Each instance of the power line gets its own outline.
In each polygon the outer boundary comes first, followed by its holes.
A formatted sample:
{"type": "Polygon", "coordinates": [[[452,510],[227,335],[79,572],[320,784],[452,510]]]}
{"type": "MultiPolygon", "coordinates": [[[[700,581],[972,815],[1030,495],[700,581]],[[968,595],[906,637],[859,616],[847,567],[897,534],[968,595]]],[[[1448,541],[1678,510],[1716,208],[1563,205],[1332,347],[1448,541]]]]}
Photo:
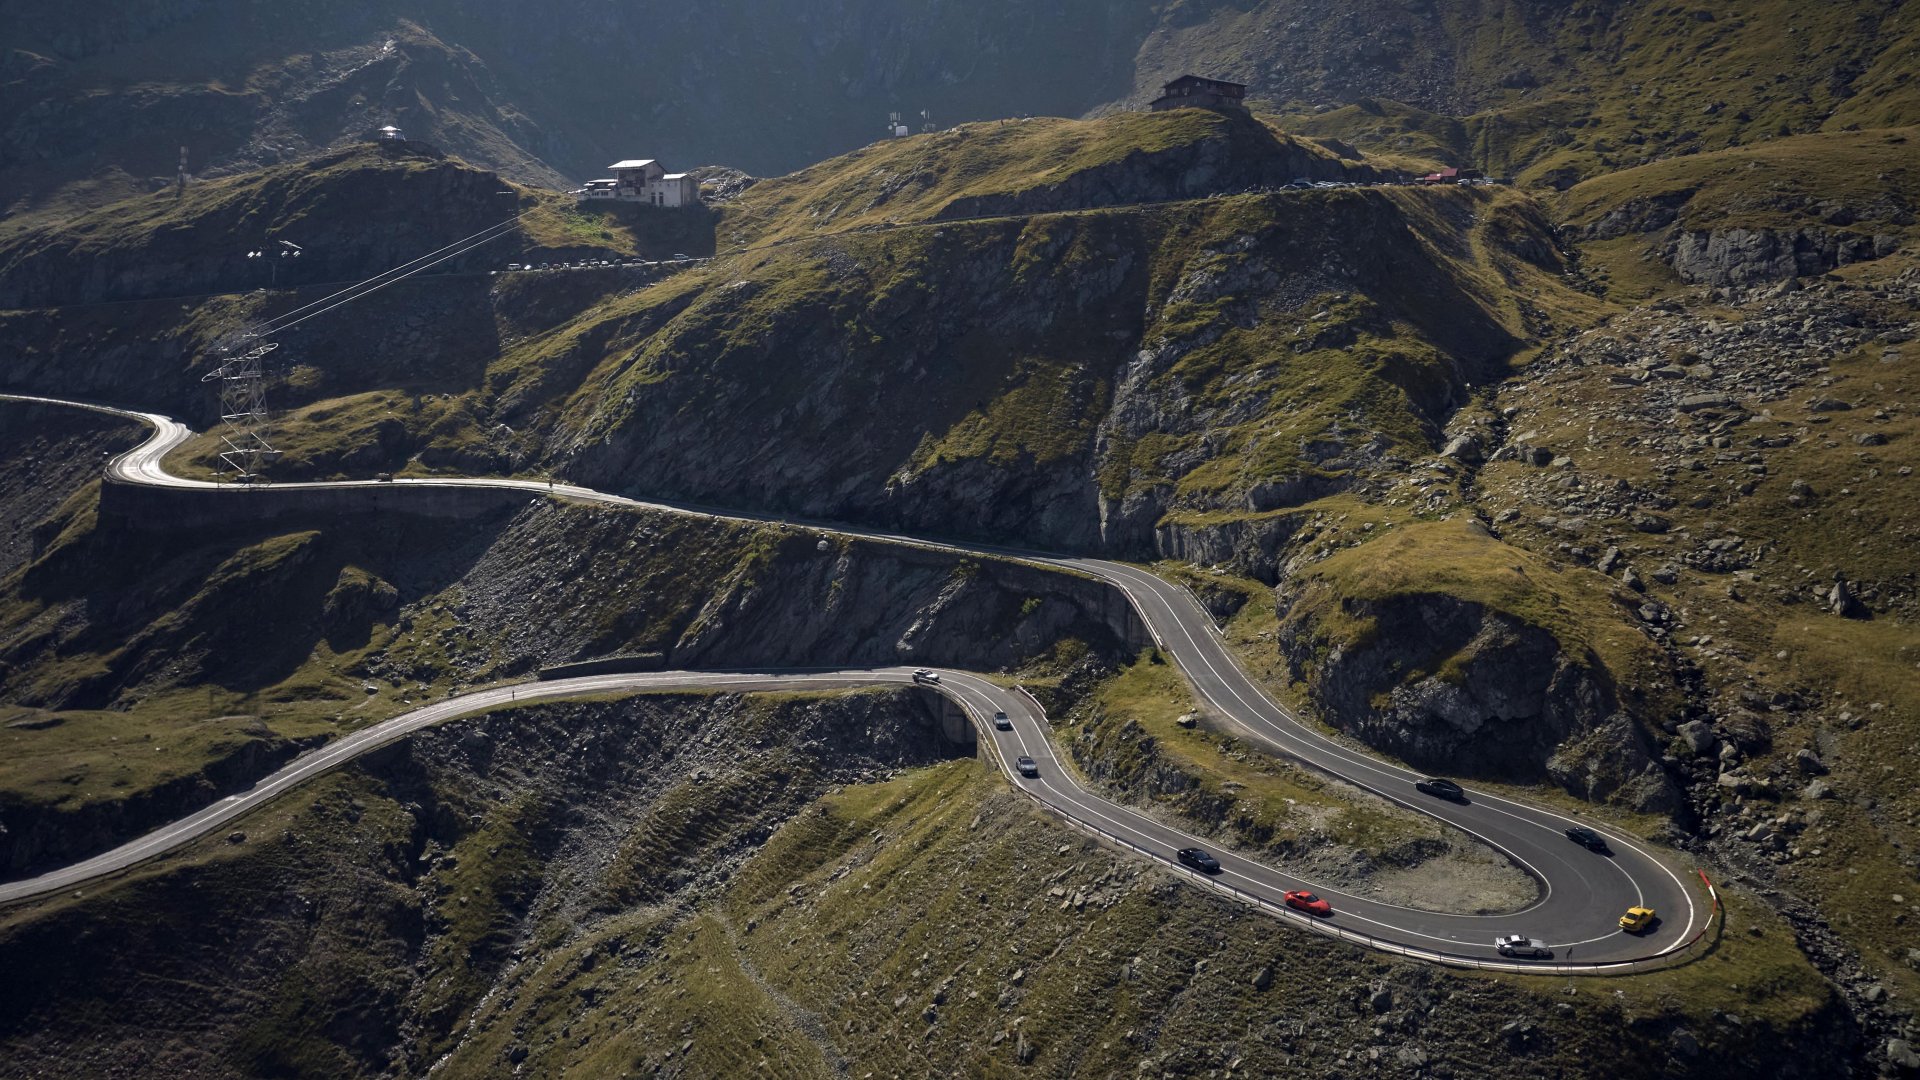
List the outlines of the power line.
{"type": "Polygon", "coordinates": [[[440,248],[369,278],[356,282],[341,290],[276,316],[257,327],[246,332],[248,337],[267,336],[285,328],[281,323],[295,316],[302,316],[297,321],[304,321],[304,312],[366,287],[373,283],[404,271],[401,277],[405,277],[464,252],[505,234],[505,229],[516,224],[529,215],[547,209],[544,207],[535,207],[462,238],[440,248]],[[455,248],[461,249],[445,257],[422,266],[415,265],[455,248]],[[480,237],[486,238],[474,243],[480,237]]]}
{"type": "MultiPolygon", "coordinates": [[[[413,276],[441,263],[463,255],[507,234],[505,227],[517,224],[520,219],[543,208],[536,208],[499,224],[488,230],[482,230],[493,234],[469,243],[462,241],[457,243],[466,243],[466,245],[412,269],[367,288],[361,289],[361,287],[394,273],[394,270],[367,280],[344,290],[283,315],[257,329],[249,332],[249,336],[257,337],[280,334],[303,322],[336,309],[413,276]],[[289,315],[293,315],[344,294],[345,298],[300,316],[289,321],[285,321],[289,315]]],[[[440,251],[448,251],[445,247],[440,251]]],[[[477,232],[474,236],[481,236],[477,232]]]]}

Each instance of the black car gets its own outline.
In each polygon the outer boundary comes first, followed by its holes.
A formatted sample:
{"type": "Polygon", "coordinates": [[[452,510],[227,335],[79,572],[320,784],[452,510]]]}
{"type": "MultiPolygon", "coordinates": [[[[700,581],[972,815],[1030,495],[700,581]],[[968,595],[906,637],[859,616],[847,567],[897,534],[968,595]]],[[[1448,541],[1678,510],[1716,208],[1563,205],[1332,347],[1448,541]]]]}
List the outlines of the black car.
{"type": "Polygon", "coordinates": [[[1221,872],[1221,865],[1216,858],[1200,848],[1187,848],[1177,851],[1177,858],[1184,865],[1204,873],[1214,874],[1221,872]]]}
{"type": "Polygon", "coordinates": [[[1417,790],[1423,793],[1452,801],[1463,803],[1468,802],[1465,793],[1460,786],[1449,780],[1438,778],[1425,778],[1416,782],[1415,786],[1417,790]]]}
{"type": "Polygon", "coordinates": [[[1592,829],[1582,826],[1572,826],[1563,831],[1567,838],[1594,852],[1605,854],[1611,852],[1605,838],[1592,829]]]}

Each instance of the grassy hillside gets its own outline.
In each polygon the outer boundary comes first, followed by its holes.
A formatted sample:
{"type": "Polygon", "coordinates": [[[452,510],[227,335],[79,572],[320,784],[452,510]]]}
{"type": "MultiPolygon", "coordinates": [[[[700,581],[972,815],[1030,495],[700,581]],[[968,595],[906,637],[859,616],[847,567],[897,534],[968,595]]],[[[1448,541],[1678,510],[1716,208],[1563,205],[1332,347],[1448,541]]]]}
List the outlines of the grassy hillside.
{"type": "MultiPolygon", "coordinates": [[[[328,359],[283,390],[283,478],[436,470],[561,473],[617,489],[982,535],[1022,534],[1044,544],[1141,551],[1163,513],[1255,513],[1359,485],[1379,462],[1432,450],[1444,415],[1469,384],[1496,377],[1533,337],[1590,318],[1599,305],[1573,288],[1538,205],[1507,192],[1378,190],[1240,195],[1245,188],[1370,167],[1279,135],[1257,120],[1190,111],[1009,124],[891,142],[755,188],[721,210],[722,260],[710,268],[602,298],[546,333],[471,325],[431,343],[474,365],[421,385],[416,371],[390,366],[363,372],[349,348],[316,341],[328,359]],[[866,432],[857,442],[822,434],[855,422],[866,432]],[[984,221],[940,221],[964,210],[995,215],[984,221]]],[[[203,441],[189,456],[208,465],[214,444],[203,441]]]]}
{"type": "Polygon", "coordinates": [[[1658,160],[1799,134],[1910,125],[1920,120],[1920,93],[1900,72],[1909,62],[1920,27],[1900,4],[1884,0],[1844,0],[1817,8],[1769,0],[1726,7],[1647,4],[1567,5],[1503,1],[1423,6],[1373,4],[1336,6],[1319,0],[1274,0],[1249,7],[1187,11],[1151,37],[1142,55],[1140,98],[1155,75],[1200,68],[1250,81],[1254,95],[1285,109],[1283,127],[1350,140],[1368,149],[1478,167],[1530,183],[1564,188],[1582,179],[1658,160]]]}
{"type": "Polygon", "coordinates": [[[1297,177],[1340,178],[1348,171],[1330,151],[1289,138],[1258,120],[1200,110],[1178,110],[1162,113],[1124,113],[1093,122],[1040,118],[967,124],[935,134],[883,141],[786,176],[758,183],[724,209],[728,249],[858,228],[1019,210],[1090,209],[1101,205],[1203,196],[1255,186],[1281,186],[1297,177]]]}
{"type": "Polygon", "coordinates": [[[14,1058],[51,1072],[153,1059],[205,1075],[368,1075],[438,1066],[447,1075],[597,1076],[633,1070],[674,1076],[1123,1072],[1142,1059],[1181,1072],[1338,1071],[1358,1053],[1497,1077],[1579,1070],[1593,1060],[1657,1069],[1691,1031],[1703,1060],[1812,1076],[1848,1028],[1781,925],[1736,891],[1734,925],[1698,965],[1641,977],[1571,982],[1487,978],[1391,962],[1262,918],[1090,842],[1041,814],[977,761],[911,768],[913,721],[894,694],[851,698],[660,699],[524,710],[480,724],[484,739],[430,732],[386,765],[349,769],[240,822],[241,841],[216,838],[101,890],[10,912],[0,924],[0,954],[26,974],[0,993],[0,1037],[14,1058]],[[622,839],[641,843],[667,829],[687,868],[653,874],[660,903],[597,902],[622,863],[602,861],[622,839]],[[706,793],[744,779],[773,794],[744,816],[720,811],[706,793]],[[569,758],[568,740],[619,753],[611,768],[569,758]],[[133,976],[107,979],[94,961],[108,946],[133,976]],[[846,739],[826,759],[804,749],[808,733],[846,739]],[[77,963],[36,965],[59,941],[77,963]],[[65,1006],[110,1001],[104,1016],[65,1006]],[[1714,1018],[1737,1010],[1738,1029],[1714,1018]]]}

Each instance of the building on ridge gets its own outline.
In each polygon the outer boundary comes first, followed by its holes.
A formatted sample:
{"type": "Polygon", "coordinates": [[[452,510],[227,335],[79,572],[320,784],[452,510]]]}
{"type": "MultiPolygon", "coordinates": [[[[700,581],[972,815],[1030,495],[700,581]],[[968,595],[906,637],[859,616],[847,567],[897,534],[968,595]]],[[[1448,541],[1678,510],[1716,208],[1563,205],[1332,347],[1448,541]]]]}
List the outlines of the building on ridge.
{"type": "Polygon", "coordinates": [[[655,206],[674,208],[694,205],[699,202],[699,184],[689,173],[668,173],[663,165],[653,159],[628,159],[611,164],[607,170],[614,175],[610,178],[590,181],[575,194],[582,200],[600,198],[642,202],[655,206]]]}
{"type": "Polygon", "coordinates": [[[1181,108],[1204,108],[1225,111],[1246,111],[1245,98],[1246,85],[1242,84],[1190,75],[1181,76],[1163,85],[1163,95],[1150,103],[1151,111],[1165,111],[1181,108]]]}

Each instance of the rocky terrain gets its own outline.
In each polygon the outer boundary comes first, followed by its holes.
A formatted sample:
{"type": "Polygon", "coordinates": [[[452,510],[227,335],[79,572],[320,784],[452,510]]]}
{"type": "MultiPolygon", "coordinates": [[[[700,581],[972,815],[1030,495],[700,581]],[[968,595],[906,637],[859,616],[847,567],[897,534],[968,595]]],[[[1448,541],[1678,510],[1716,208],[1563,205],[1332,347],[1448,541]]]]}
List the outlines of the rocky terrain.
{"type": "Polygon", "coordinates": [[[878,779],[955,754],[917,694],[902,691],[837,698],[663,697],[543,707],[484,717],[417,739],[321,784],[287,807],[205,846],[205,852],[166,872],[142,872],[99,902],[71,896],[38,913],[11,912],[0,945],[13,972],[0,1007],[0,1035],[9,1047],[7,1075],[100,1075],[135,1066],[203,1076],[328,1071],[336,1075],[419,1074],[468,1035],[468,1013],[490,993],[501,974],[544,955],[555,942],[535,928],[591,925],[636,905],[686,904],[717,889],[783,821],[837,785],[878,779]],[[201,893],[216,905],[165,923],[135,917],[201,893]],[[66,1018],[92,1008],[109,1003],[117,1018],[103,1028],[66,1018]]]}
{"type": "MultiPolygon", "coordinates": [[[[0,102],[30,102],[0,134],[1,386],[100,397],[212,420],[198,372],[239,327],[525,209],[503,246],[287,334],[274,386],[278,479],[454,474],[557,476],[635,495],[1142,561],[1191,587],[1246,665],[1291,707],[1353,745],[1652,838],[1727,887],[1721,934],[1692,965],[1591,986],[1500,982],[1401,966],[1287,932],[1059,829],[934,735],[918,697],[650,699],[502,713],[414,739],[125,882],[0,915],[0,964],[33,974],[0,990],[1,1070],[39,1076],[153,1070],[215,1075],[749,1074],[1576,1075],[1909,1075],[1919,1071],[1920,802],[1913,355],[1920,324],[1910,18],[1887,0],[1801,5],[1184,3],[1033,12],[869,4],[705,11],[694,23],[565,9],[542,15],[416,6],[274,12],[186,51],[228,8],[219,0],[87,17],[28,4],[0,65],[0,102]],[[583,211],[546,185],[635,152],[691,165],[709,152],[772,178],[719,169],[703,212],[583,211]],[[1131,112],[1160,78],[1196,66],[1252,84],[1254,115],[1131,112]],[[650,256],[712,253],[694,267],[489,274],[508,259],[650,256]],[[187,115],[202,117],[209,178],[163,192],[187,115]],[[1487,169],[1514,185],[1365,186],[1441,162],[1487,169]],[[308,245],[297,272],[262,283],[244,251],[281,237],[308,245]],[[937,131],[870,143],[880,114],[933,107],[937,131]],[[440,146],[345,149],[386,118],[440,146]],[[772,86],[810,115],[728,115],[772,86]],[[609,105],[600,51],[646,74],[609,105]],[[1279,191],[1297,175],[1355,186],[1279,191]],[[559,58],[577,78],[532,82],[559,58]]],[[[826,537],[813,530],[541,503],[464,519],[138,520],[97,494],[85,464],[128,439],[116,426],[4,405],[0,612],[0,865],[15,874],[81,856],[229,791],[293,752],[447,692],[595,657],[673,666],[934,663],[992,671],[1030,686],[1086,783],[1207,837],[1396,903],[1505,910],[1527,903],[1531,880],[1469,841],[1277,758],[1209,713],[1103,589],[1070,575],[826,537]]],[[[203,437],[170,465],[210,476],[218,446],[203,437]]]]}
{"type": "Polygon", "coordinates": [[[132,447],[145,437],[141,426],[101,414],[81,415],[67,408],[0,402],[0,468],[0,519],[15,524],[0,534],[0,578],[35,558],[47,537],[32,528],[53,517],[60,504],[96,479],[101,462],[111,455],[132,447]]]}
{"type": "Polygon", "coordinates": [[[19,721],[6,731],[11,762],[0,803],[0,863],[16,875],[105,848],[250,782],[299,748],[394,714],[433,694],[532,673],[542,666],[601,656],[649,656],[675,667],[939,663],[986,669],[1016,667],[1069,637],[1112,655],[1130,630],[1103,587],[1079,578],[996,561],[973,562],[889,545],[827,542],[797,531],[540,503],[514,516],[455,521],[340,519],[276,522],[288,531],[241,527],[166,532],[94,518],[92,499],[80,496],[42,531],[58,539],[8,580],[0,642],[6,693],[19,721]],[[150,722],[185,709],[197,722],[177,737],[154,740],[150,722]]]}
{"type": "Polygon", "coordinates": [[[909,691],[841,698],[658,698],[518,710],[427,735],[315,785],[178,861],[141,870],[112,889],[10,913],[0,928],[0,954],[17,974],[0,993],[9,1074],[62,1076],[157,1068],[206,1076],[487,1074],[838,1075],[856,1066],[910,1072],[1109,1072],[1142,1060],[1163,1073],[1252,1075],[1301,1066],[1330,1074],[1577,1075],[1595,1054],[1647,1075],[1768,1067],[1783,1076],[1815,1076],[1858,1037],[1819,988],[1768,961],[1708,976],[1787,979],[1734,1017],[1690,1003],[1703,984],[1683,969],[1625,989],[1500,982],[1352,955],[1344,947],[1297,935],[1096,846],[1045,818],[970,761],[918,768],[949,753],[909,691]]]}

